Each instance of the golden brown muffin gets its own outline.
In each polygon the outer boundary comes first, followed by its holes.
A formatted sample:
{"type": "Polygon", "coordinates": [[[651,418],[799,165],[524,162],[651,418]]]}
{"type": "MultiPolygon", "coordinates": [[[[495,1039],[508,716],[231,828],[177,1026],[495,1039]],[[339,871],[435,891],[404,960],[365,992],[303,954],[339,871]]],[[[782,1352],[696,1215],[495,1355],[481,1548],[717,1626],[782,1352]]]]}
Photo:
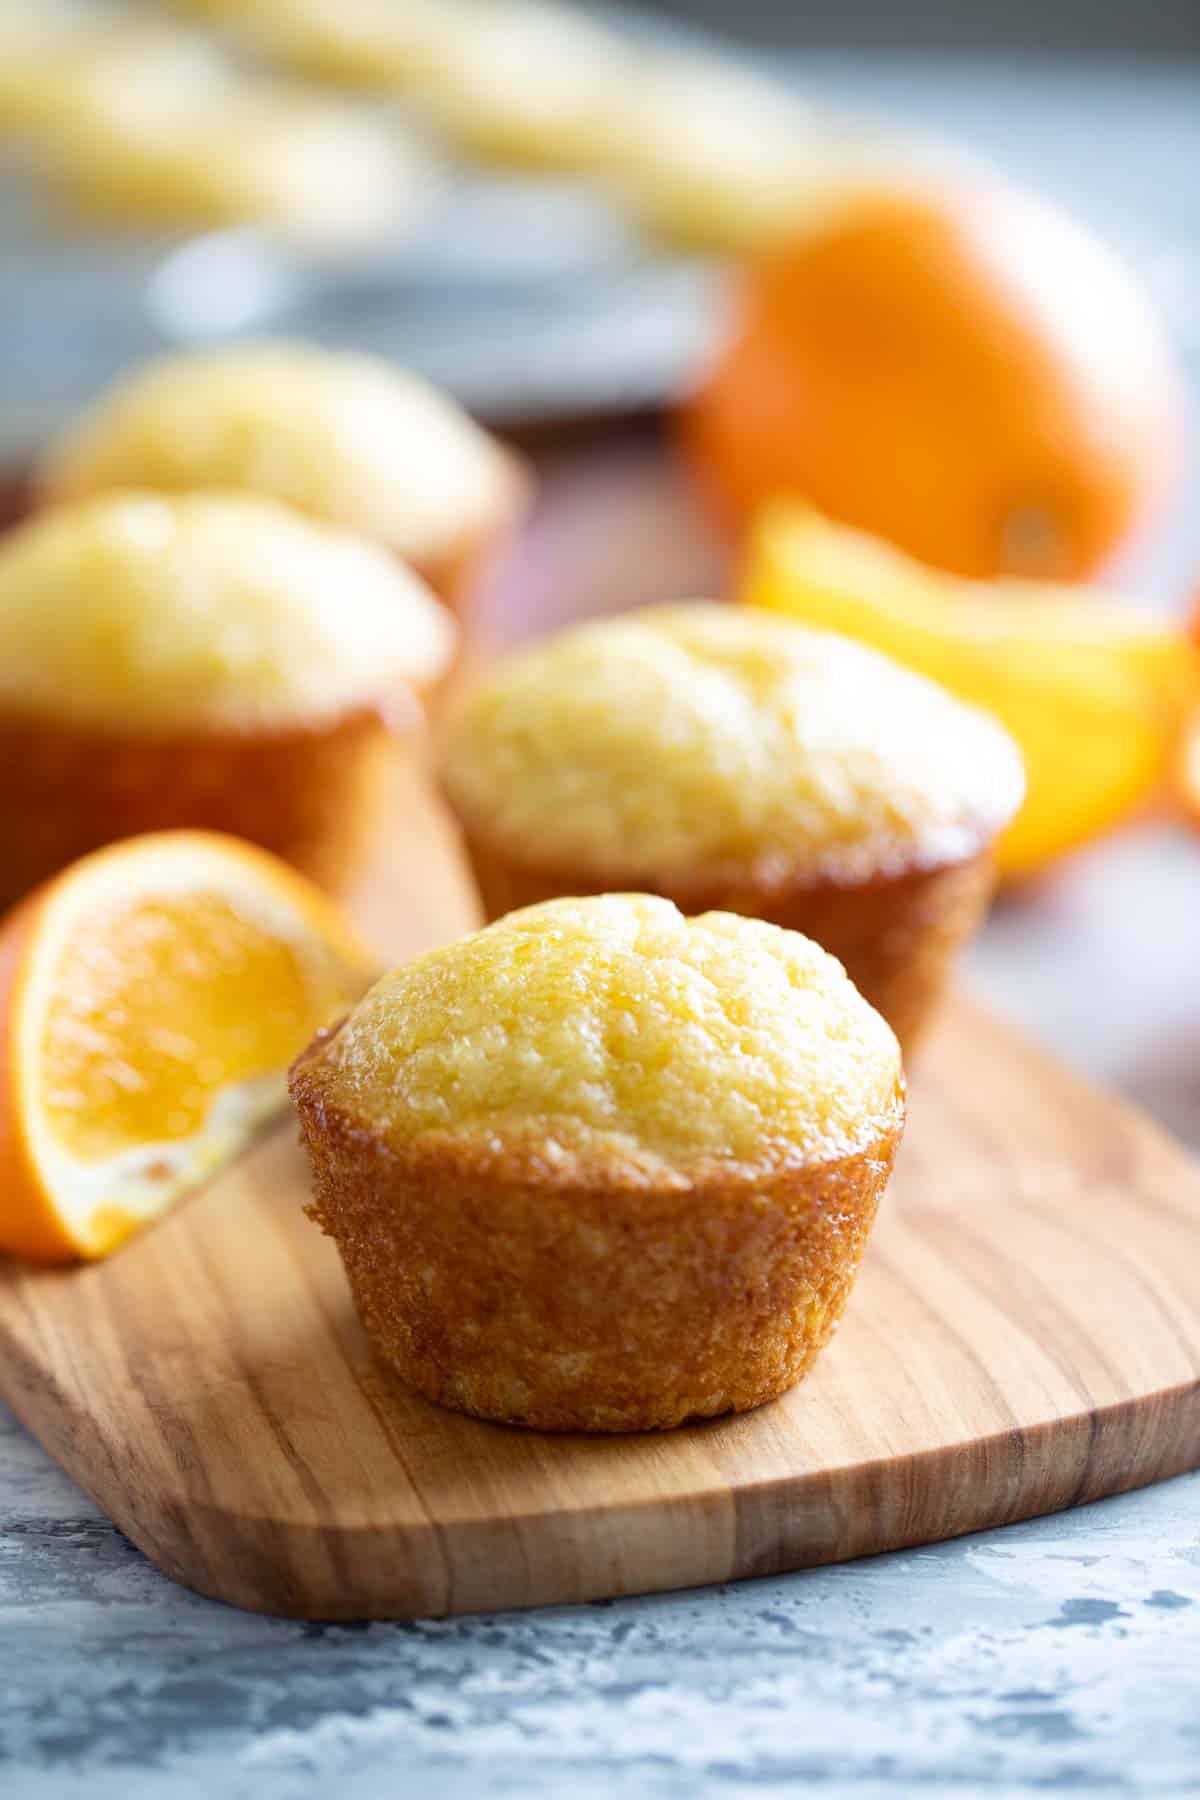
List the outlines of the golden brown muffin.
{"type": "Polygon", "coordinates": [[[715,908],[755,915],[813,937],[844,962],[851,977],[911,1049],[945,982],[954,954],[977,926],[992,887],[991,842],[1019,805],[1023,786],[1019,752],[998,724],[928,682],[849,640],[753,612],[702,604],[658,608],[576,628],[500,664],[456,709],[441,747],[441,780],[463,832],[489,917],[552,896],[637,887],[665,895],[689,912],[715,908]]]}
{"type": "Polygon", "coordinates": [[[451,400],[417,377],[368,356],[285,343],[262,343],[230,349],[163,357],[120,381],[64,432],[45,457],[37,483],[43,499],[54,502],[130,485],[169,492],[212,487],[258,492],[382,543],[419,572],[448,604],[458,604],[496,542],[512,530],[526,503],[527,479],[517,461],[451,400]]]}
{"type": "Polygon", "coordinates": [[[758,921],[718,912],[688,921],[667,901],[642,895],[609,895],[532,907],[398,969],[375,986],[339,1029],[318,1039],[293,1068],[291,1086],[314,1176],[313,1216],[338,1245],[364,1325],[377,1351],[428,1398],[482,1417],[543,1428],[607,1431],[656,1428],[757,1405],[782,1393],[805,1373],[840,1319],[903,1128],[903,1085],[897,1041],[832,959],[808,940],[758,921]]]}
{"type": "Polygon", "coordinates": [[[282,855],[330,888],[347,879],[378,821],[398,732],[420,722],[417,692],[440,677],[453,651],[455,624],[419,581],[380,550],[268,501],[243,496],[123,494],[38,515],[5,538],[0,554],[0,902],[6,904],[76,857],[118,837],[169,827],[203,827],[243,835],[282,855]]]}

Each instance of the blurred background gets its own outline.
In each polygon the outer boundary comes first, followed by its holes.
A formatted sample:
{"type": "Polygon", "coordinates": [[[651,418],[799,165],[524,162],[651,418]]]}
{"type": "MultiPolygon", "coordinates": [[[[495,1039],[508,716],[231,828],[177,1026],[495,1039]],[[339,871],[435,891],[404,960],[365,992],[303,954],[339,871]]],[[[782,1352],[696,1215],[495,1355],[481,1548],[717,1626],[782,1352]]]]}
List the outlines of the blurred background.
{"type": "MultiPolygon", "coordinates": [[[[1060,204],[1131,270],[1167,331],[1190,411],[1187,470],[1163,519],[1119,560],[1111,577],[1139,608],[1182,620],[1200,579],[1200,513],[1195,448],[1200,352],[1200,9],[1193,0],[1004,0],[1004,4],[670,0],[656,6],[563,9],[442,0],[196,0],[176,6],[0,0],[0,451],[14,508],[30,453],[116,374],[155,353],[274,333],[369,349],[422,371],[537,457],[541,497],[528,534],[480,598],[479,613],[503,637],[640,600],[717,590],[728,580],[729,549],[666,452],[664,422],[721,340],[741,269],[774,235],[782,201],[902,168],[999,173],[1060,204]]],[[[1074,1062],[1118,1082],[1200,1144],[1200,934],[1194,929],[1200,856],[1187,828],[1157,820],[1131,828],[1000,904],[974,959],[976,981],[1074,1062]]]]}
{"type": "MultiPolygon", "coordinates": [[[[195,0],[176,6],[81,0],[0,0],[0,451],[10,462],[118,369],[156,349],[273,331],[354,342],[398,356],[443,383],[491,421],[518,423],[659,407],[699,363],[720,299],[720,272],[752,243],[688,217],[688,183],[751,182],[783,125],[748,92],[717,92],[713,71],[749,70],[808,110],[813,137],[898,152],[981,158],[1058,199],[1116,243],[1143,275],[1188,358],[1200,354],[1200,188],[1195,181],[1200,10],[1183,0],[1134,7],[1065,0],[1050,5],[814,4],[689,0],[592,10],[605,35],[677,58],[682,77],[665,81],[663,113],[611,121],[625,141],[626,166],[597,180],[578,123],[588,112],[589,43],[527,20],[508,42],[448,50],[439,70],[411,54],[413,0],[351,0],[341,9],[313,0],[195,0]],[[165,121],[201,112],[232,79],[240,93],[224,149],[166,142],[165,121]],[[657,163],[663,193],[646,180],[657,163]]],[[[573,26],[588,22],[580,9],[558,11],[573,26]]]]}
{"type": "Polygon", "coordinates": [[[788,0],[751,0],[734,8],[724,0],[660,0],[657,10],[716,29],[733,29],[750,41],[799,49],[815,47],[879,49],[1004,49],[1042,53],[1057,50],[1082,52],[1195,51],[1200,43],[1200,20],[1190,0],[1153,0],[1137,7],[1118,0],[1052,0],[1051,5],[1032,0],[962,5],[953,0],[909,0],[903,5],[889,5],[886,0],[848,0],[840,5],[790,4],[788,0]]]}

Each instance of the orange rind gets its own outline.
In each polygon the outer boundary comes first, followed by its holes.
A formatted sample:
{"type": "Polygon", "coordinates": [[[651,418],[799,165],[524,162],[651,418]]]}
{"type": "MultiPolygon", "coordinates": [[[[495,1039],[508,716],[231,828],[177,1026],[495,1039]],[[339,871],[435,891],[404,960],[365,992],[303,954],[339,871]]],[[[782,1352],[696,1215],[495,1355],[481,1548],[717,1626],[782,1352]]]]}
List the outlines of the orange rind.
{"type": "Polygon", "coordinates": [[[932,168],[898,167],[848,189],[757,256],[742,274],[725,335],[680,411],[680,441],[702,491],[723,521],[741,530],[768,501],[790,498],[892,542],[927,563],[972,578],[1090,579],[1157,517],[1179,473],[1183,387],[1163,329],[1135,279],[1105,245],[1040,198],[993,179],[932,168]]]}
{"type": "Polygon", "coordinates": [[[9,914],[0,930],[0,1251],[50,1263],[103,1257],[225,1163],[285,1101],[287,1065],[317,1031],[346,1010],[374,974],[370,957],[336,907],[297,872],[255,847],[213,833],[171,832],[129,840],[74,864],[9,914]]]}

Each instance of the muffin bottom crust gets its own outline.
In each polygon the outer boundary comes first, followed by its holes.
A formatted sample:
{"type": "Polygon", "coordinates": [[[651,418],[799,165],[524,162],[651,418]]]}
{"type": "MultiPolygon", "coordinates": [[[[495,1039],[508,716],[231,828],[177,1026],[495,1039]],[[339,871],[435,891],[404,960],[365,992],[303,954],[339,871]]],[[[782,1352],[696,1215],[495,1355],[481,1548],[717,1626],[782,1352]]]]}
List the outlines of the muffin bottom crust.
{"type": "Polygon", "coordinates": [[[347,884],[368,845],[385,802],[396,742],[378,710],[372,707],[310,726],[260,732],[196,732],[168,737],[116,733],[47,721],[0,721],[0,837],[6,848],[0,877],[0,907],[6,906],[78,857],[117,839],[160,829],[197,828],[227,832],[251,840],[284,858],[329,890],[347,884]]]}
{"type": "Polygon", "coordinates": [[[328,1107],[306,1065],[319,1043],[292,1070],[292,1092],[314,1176],[310,1215],[337,1244],[362,1322],[375,1351],[420,1393],[448,1408],[503,1423],[552,1430],[611,1432],[668,1428],[689,1420],[752,1408],[783,1393],[805,1374],[840,1320],[899,1143],[899,1123],[859,1154],[758,1180],[742,1178],[678,1185],[567,1184],[504,1166],[503,1154],[481,1163],[452,1142],[399,1153],[367,1126],[328,1107]]]}
{"type": "Polygon", "coordinates": [[[916,1046],[947,984],[958,952],[971,939],[982,920],[995,885],[994,860],[989,846],[969,858],[861,882],[809,881],[771,885],[717,876],[659,881],[640,877],[602,879],[582,868],[538,866],[500,850],[460,821],[460,827],[487,919],[560,895],[580,896],[610,891],[641,891],[668,897],[688,916],[721,909],[752,916],[807,935],[841,961],[861,994],[887,1019],[907,1055],[916,1046]]]}

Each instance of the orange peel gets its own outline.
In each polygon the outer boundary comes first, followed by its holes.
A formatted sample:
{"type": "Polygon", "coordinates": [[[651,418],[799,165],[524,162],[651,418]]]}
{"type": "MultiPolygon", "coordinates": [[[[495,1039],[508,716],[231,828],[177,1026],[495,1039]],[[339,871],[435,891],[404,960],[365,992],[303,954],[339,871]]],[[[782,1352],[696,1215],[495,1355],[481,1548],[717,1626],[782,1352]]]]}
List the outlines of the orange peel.
{"type": "Polygon", "coordinates": [[[286,1068],[317,1030],[347,1010],[375,972],[370,957],[336,907],[312,884],[272,856],[236,839],[200,832],[171,832],[130,839],[81,860],[25,900],[0,925],[0,1251],[48,1262],[102,1257],[220,1167],[286,1102],[286,1068]]]}

